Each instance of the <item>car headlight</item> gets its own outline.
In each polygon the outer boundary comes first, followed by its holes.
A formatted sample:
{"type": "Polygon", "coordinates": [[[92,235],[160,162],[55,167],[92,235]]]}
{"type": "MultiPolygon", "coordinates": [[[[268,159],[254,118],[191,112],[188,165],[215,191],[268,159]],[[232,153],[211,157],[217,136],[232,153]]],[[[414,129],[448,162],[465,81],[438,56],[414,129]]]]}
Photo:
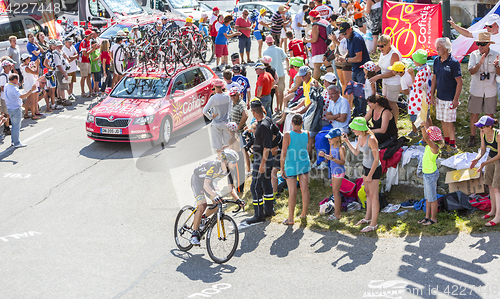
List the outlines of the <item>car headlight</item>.
{"type": "Polygon", "coordinates": [[[93,115],[89,113],[87,116],[87,123],[94,123],[94,119],[95,119],[94,115],[93,115]]]}
{"type": "Polygon", "coordinates": [[[134,119],[133,125],[148,125],[152,123],[154,120],[155,116],[154,114],[149,116],[145,116],[138,118],[134,119]]]}

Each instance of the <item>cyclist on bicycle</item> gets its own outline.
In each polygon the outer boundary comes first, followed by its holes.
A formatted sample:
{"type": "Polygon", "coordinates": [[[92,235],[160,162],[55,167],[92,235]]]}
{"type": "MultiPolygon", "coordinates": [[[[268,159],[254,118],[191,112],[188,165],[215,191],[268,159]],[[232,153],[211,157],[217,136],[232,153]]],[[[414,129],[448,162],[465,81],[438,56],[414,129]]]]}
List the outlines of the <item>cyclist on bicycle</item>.
{"type": "Polygon", "coordinates": [[[212,200],[216,203],[220,203],[222,199],[220,191],[214,181],[215,179],[219,179],[227,176],[231,195],[242,207],[245,203],[239,199],[233,183],[233,177],[231,173],[237,170],[238,155],[234,150],[228,149],[224,149],[221,154],[221,161],[218,160],[208,161],[195,168],[191,180],[191,186],[196,199],[196,203],[198,208],[194,216],[193,225],[193,233],[190,241],[192,245],[199,246],[200,244],[200,235],[198,231],[203,214],[208,217],[217,211],[217,209],[207,210],[207,204],[205,195],[209,195],[212,200]]]}

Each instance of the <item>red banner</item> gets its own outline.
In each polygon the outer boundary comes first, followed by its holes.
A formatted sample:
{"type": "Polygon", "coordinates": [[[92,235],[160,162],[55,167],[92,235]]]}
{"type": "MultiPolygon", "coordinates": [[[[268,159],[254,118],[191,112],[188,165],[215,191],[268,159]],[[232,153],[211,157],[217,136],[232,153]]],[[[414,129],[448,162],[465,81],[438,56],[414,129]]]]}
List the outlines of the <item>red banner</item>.
{"type": "Polygon", "coordinates": [[[417,49],[425,49],[431,55],[438,55],[434,43],[437,38],[442,37],[442,17],[441,6],[438,4],[417,4],[402,2],[396,2],[384,1],[382,22],[383,34],[388,34],[391,38],[391,43],[399,50],[403,57],[410,57],[417,49]]]}

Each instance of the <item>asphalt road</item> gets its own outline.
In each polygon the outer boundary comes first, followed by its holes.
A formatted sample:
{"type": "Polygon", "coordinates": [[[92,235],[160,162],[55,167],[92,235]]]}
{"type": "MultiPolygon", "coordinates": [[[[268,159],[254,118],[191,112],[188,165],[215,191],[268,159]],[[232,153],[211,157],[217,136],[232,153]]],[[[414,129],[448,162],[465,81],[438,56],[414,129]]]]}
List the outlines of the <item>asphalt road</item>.
{"type": "MultiPolygon", "coordinates": [[[[85,122],[87,111],[96,102],[89,99],[78,99],[74,107],[50,114],[38,122],[24,120],[20,139],[29,147],[15,150],[10,147],[10,136],[0,146],[0,298],[408,298],[499,298],[499,273],[500,238],[498,233],[438,237],[384,238],[343,235],[332,232],[318,232],[266,222],[240,229],[240,244],[234,257],[224,265],[213,264],[207,253],[205,244],[186,253],[177,250],[173,238],[173,223],[180,207],[194,203],[189,180],[194,166],[213,157],[208,129],[202,119],[175,133],[169,145],[95,143],[86,137],[85,122]]],[[[234,217],[239,224],[249,215],[241,213],[234,217]]],[[[255,72],[248,68],[249,79],[254,87],[255,72]]]]}

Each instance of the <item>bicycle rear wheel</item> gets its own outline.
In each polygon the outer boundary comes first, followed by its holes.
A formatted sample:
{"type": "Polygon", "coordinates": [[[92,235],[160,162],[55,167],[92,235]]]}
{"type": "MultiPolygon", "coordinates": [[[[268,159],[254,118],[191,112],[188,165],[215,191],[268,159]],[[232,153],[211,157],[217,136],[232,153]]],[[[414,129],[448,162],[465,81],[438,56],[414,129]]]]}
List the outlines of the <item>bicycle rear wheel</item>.
{"type": "Polygon", "coordinates": [[[184,66],[184,67],[188,67],[191,64],[193,56],[193,52],[191,50],[184,42],[180,41],[179,41],[178,45],[179,59],[184,66]]]}
{"type": "Polygon", "coordinates": [[[124,75],[125,73],[125,68],[124,63],[126,60],[127,54],[125,49],[123,45],[122,45],[116,50],[114,58],[114,67],[116,72],[120,75],[124,75]]]}
{"type": "Polygon", "coordinates": [[[200,40],[199,51],[199,55],[201,59],[204,63],[210,63],[212,60],[214,56],[214,52],[212,46],[212,41],[210,37],[206,37],[200,40]]]}
{"type": "Polygon", "coordinates": [[[230,217],[226,215],[223,215],[220,224],[219,231],[218,229],[216,220],[208,229],[206,242],[207,246],[207,250],[209,255],[214,262],[221,264],[226,262],[230,260],[234,254],[237,248],[239,239],[239,235],[237,226],[234,220],[230,217]]]}
{"type": "Polygon", "coordinates": [[[192,233],[192,228],[194,217],[194,212],[195,208],[191,206],[184,206],[179,212],[176,219],[174,226],[174,238],[177,246],[181,251],[186,251],[190,250],[193,246],[190,242],[190,240],[192,233]]]}
{"type": "Polygon", "coordinates": [[[177,60],[175,56],[171,45],[166,45],[162,47],[162,51],[165,53],[164,68],[165,71],[168,76],[172,76],[175,72],[177,69],[177,60]]]}

